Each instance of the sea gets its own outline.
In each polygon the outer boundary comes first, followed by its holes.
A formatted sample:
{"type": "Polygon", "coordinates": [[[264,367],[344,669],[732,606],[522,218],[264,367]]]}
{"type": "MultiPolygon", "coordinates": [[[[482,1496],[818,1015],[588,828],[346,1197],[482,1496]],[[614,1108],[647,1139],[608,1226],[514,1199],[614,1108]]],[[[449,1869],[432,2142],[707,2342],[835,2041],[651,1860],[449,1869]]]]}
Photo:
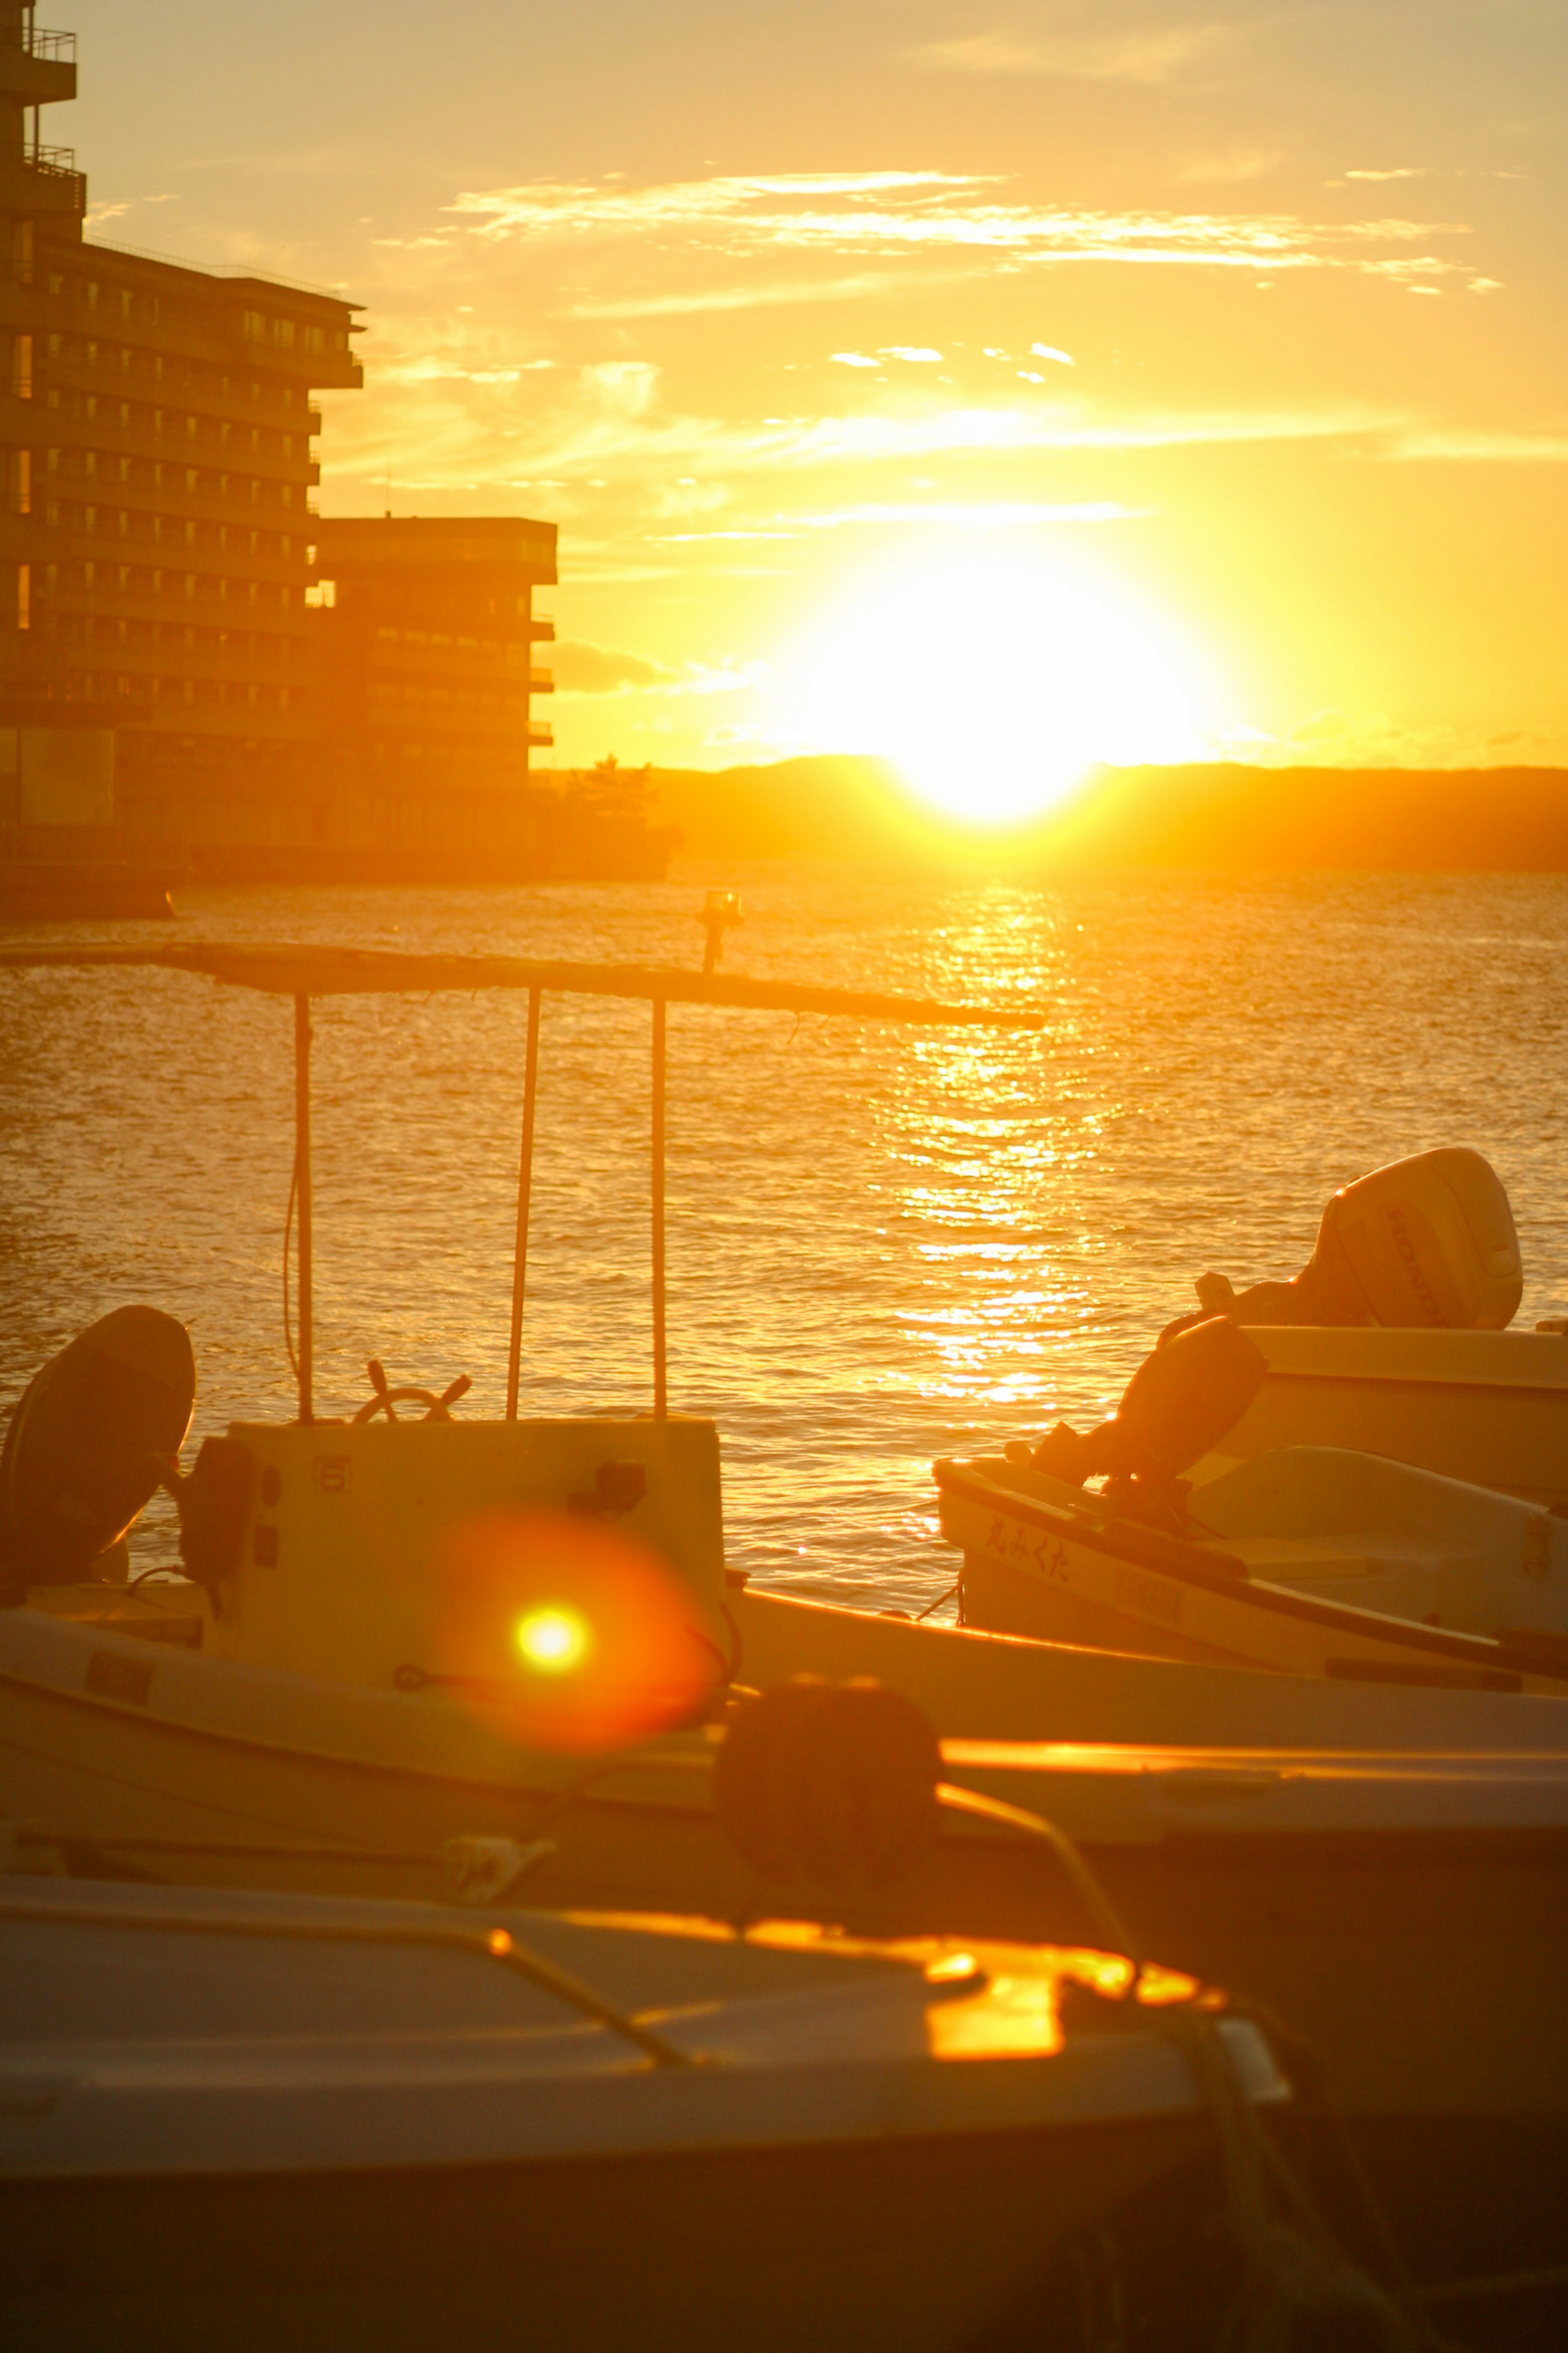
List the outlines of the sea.
{"type": "MultiPolygon", "coordinates": [[[[9,926],[0,943],[299,942],[698,967],[705,890],[739,889],[744,915],[723,946],[726,973],[1039,1010],[1036,1034],[672,1005],[668,1017],[668,1398],[720,1427],[729,1562],[763,1586],[876,1607],[941,1612],[958,1565],[937,1527],[931,1461],[1102,1416],[1205,1268],[1244,1282],[1300,1269],[1333,1189],[1395,1156],[1462,1142],[1490,1158],[1511,1196],[1528,1279],[1519,1323],[1568,1312],[1568,878],[1323,874],[1270,878],[1143,871],[1029,880],[898,873],[796,860],[674,871],[666,883],[459,889],[184,889],[175,924],[9,926]]],[[[284,1240],[292,1155],[292,1005],[159,969],[0,970],[0,1416],[45,1359],[109,1308],[143,1300],[189,1324],[201,1382],[191,1444],[236,1418],[291,1417],[295,1398],[285,1333],[284,1240]]],[[[458,1412],[495,1416],[504,1408],[527,997],[481,991],[321,1000],[315,1008],[313,1116],[317,1411],[349,1415],[369,1398],[372,1357],[398,1383],[473,1382],[458,1412]]],[[[652,1405],[649,1007],[552,994],[544,998],[521,1403],[524,1413],[637,1413],[652,1405]]],[[[161,1502],[134,1533],[133,1567],[173,1557],[174,1531],[161,1502]]]]}

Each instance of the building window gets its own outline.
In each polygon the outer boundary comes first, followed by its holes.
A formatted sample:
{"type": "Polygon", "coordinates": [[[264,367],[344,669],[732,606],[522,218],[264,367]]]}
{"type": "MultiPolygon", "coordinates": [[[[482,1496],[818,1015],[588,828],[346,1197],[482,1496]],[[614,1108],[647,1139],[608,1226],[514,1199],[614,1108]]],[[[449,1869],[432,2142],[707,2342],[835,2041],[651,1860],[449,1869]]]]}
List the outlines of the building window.
{"type": "Polygon", "coordinates": [[[99,347],[96,341],[90,341],[87,343],[86,350],[87,364],[90,367],[97,367],[99,356],[99,347]]]}
{"type": "Polygon", "coordinates": [[[10,452],[9,473],[10,505],[13,512],[23,516],[31,512],[31,452],[24,448],[10,452]]]}
{"type": "Polygon", "coordinates": [[[245,339],[251,341],[265,341],[267,331],[267,321],[264,314],[255,311],[247,310],[242,314],[242,333],[245,339]]]}
{"type": "Polygon", "coordinates": [[[57,332],[50,332],[47,339],[47,350],[49,360],[58,362],[60,358],[62,351],[62,337],[57,332]]]}
{"type": "Polygon", "coordinates": [[[26,564],[17,566],[16,586],[16,627],[23,630],[29,628],[31,620],[31,566],[26,564]]]}
{"type": "Polygon", "coordinates": [[[31,398],[33,394],[33,339],[30,333],[17,333],[13,340],[13,393],[18,398],[31,398]]]}
{"type": "Polygon", "coordinates": [[[295,322],[291,320],[275,316],[271,322],[271,336],[274,343],[282,347],[292,347],[295,342],[295,322]]]}
{"type": "Polygon", "coordinates": [[[98,308],[100,296],[99,282],[89,280],[86,286],[86,296],[88,308],[94,311],[98,308]]]}

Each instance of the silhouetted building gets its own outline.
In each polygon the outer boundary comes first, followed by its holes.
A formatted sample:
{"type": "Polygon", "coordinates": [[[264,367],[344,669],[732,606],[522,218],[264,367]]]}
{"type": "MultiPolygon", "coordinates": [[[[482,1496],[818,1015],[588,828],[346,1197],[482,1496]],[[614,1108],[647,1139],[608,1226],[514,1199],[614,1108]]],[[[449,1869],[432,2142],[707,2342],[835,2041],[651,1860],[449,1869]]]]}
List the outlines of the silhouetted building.
{"type": "Polygon", "coordinates": [[[551,730],[531,718],[532,698],[553,690],[552,677],[534,666],[533,647],[554,637],[553,625],[532,614],[532,591],[556,582],[556,526],[521,519],[395,519],[323,520],[316,535],[320,610],[314,614],[321,753],[332,784],[340,840],[373,842],[391,853],[429,849],[441,861],[477,847],[505,854],[531,851],[539,845],[539,797],[529,789],[530,746],[551,744],[551,730]]]}
{"type": "Polygon", "coordinates": [[[54,809],[102,807],[108,773],[121,834],[200,841],[306,839],[324,824],[306,750],[315,732],[305,600],[315,522],[308,491],[320,476],[310,442],[321,425],[310,390],[362,383],[351,346],[353,304],[255,274],[177,265],[83,237],[86,182],[70,151],[39,143],[40,109],[76,95],[75,36],[39,29],[21,0],[0,0],[0,396],[5,408],[0,560],[0,826],[26,849],[54,809]]]}

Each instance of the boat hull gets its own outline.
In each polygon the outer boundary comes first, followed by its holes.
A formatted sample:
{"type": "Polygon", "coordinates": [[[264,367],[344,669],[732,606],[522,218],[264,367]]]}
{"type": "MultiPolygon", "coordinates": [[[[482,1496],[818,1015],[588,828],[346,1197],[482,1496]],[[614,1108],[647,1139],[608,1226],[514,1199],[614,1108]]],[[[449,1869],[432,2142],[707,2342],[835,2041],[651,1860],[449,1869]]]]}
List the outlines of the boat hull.
{"type": "MultiPolygon", "coordinates": [[[[700,1735],[610,1763],[581,1785],[438,1700],[356,1691],[181,1654],[16,1611],[0,1614],[0,1820],[11,1824],[12,1868],[321,1894],[438,1898],[450,1894],[445,1841],[480,1834],[540,1849],[507,1899],[531,1905],[838,1918],[872,1936],[937,1930],[1078,1943],[1100,1941],[1079,1896],[1046,1851],[976,1824],[951,1825],[930,1857],[895,1887],[852,1891],[763,1883],[722,1839],[709,1803],[710,1742],[700,1735]],[[94,1661],[121,1662],[121,1697],[90,1688],[112,1681],[94,1661]]],[[[1244,1754],[1192,1743],[1165,1751],[950,1742],[948,1778],[1060,1822],[1078,1840],[1147,1950],[1264,2003],[1315,2049],[1342,2105],[1354,2116],[1568,2117],[1568,2036],[1557,1991],[1557,1957],[1568,1938],[1568,1769],[1549,1757],[1394,1760],[1290,1750],[1255,1733],[1244,1754]]],[[[1244,1675],[1237,1683],[1289,1691],[1288,1679],[1244,1675]]],[[[914,1643],[925,1630],[867,1620],[914,1643]]],[[[1037,1646],[998,1644],[1012,1658],[1037,1646]]]]}
{"type": "Polygon", "coordinates": [[[764,2352],[949,2353],[1028,2295],[1058,2246],[1204,2149],[1205,2121],[1187,2116],[1053,2133],[1012,2132],[799,2149],[755,2148],[543,2165],[475,2166],[202,2180],[10,2184],[0,2301],[13,2353],[210,2353],[210,2348],[408,2348],[526,2343],[585,2353],[634,2346],[679,2353],[731,2353],[739,2337],[764,2352]]]}
{"type": "Polygon", "coordinates": [[[1198,1474],[1284,1446],[1301,1444],[1359,1449],[1481,1486],[1498,1488],[1553,1506],[1568,1505],[1568,1339],[1555,1333],[1253,1327],[1248,1334],[1267,1357],[1268,1370],[1257,1398],[1198,1474]]]}

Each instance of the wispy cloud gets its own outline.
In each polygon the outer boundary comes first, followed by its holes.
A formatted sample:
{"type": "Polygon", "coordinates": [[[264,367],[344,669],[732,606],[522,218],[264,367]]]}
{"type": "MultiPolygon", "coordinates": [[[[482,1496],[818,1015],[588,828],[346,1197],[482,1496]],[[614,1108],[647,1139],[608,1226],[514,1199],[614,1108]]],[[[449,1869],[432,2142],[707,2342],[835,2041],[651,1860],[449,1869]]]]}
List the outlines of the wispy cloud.
{"type": "Polygon", "coordinates": [[[584,642],[563,641],[553,649],[552,666],[558,691],[572,694],[610,694],[668,684],[673,674],[667,666],[631,652],[584,642]]]}
{"type": "Polygon", "coordinates": [[[571,306],[565,314],[574,320],[616,322],[687,316],[873,299],[893,289],[907,289],[908,277],[886,273],[769,284],[755,280],[746,285],[583,301],[571,306]]]}
{"type": "Polygon", "coordinates": [[[1097,35],[1022,37],[996,29],[923,44],[909,53],[911,62],[929,71],[986,76],[1018,76],[1153,84],[1166,81],[1218,41],[1225,28],[1213,23],[1097,35]]]}
{"type": "Polygon", "coordinates": [[[1568,432],[1531,432],[1496,430],[1433,429],[1405,433],[1391,444],[1386,453],[1393,459],[1514,464],[1568,464],[1568,432]]]}
{"type": "Polygon", "coordinates": [[[744,538],[784,538],[859,526],[909,525],[928,529],[974,531],[1007,531],[1061,523],[1098,523],[1140,519],[1152,511],[1113,501],[1046,502],[1010,501],[931,501],[918,502],[870,502],[849,505],[831,511],[779,515],[755,528],[661,535],[667,545],[744,538]]]}
{"type": "Polygon", "coordinates": [[[1184,157],[1177,166],[1175,176],[1182,183],[1217,185],[1244,183],[1266,175],[1283,161],[1284,150],[1240,144],[1219,150],[1196,153],[1184,157]]]}
{"type": "MultiPolygon", "coordinates": [[[[1390,218],[1324,224],[1288,213],[1110,212],[1016,204],[990,193],[1000,185],[993,176],[921,171],[716,178],[631,189],[620,183],[543,183],[462,194],[450,208],[454,231],[489,242],[563,240],[607,246],[658,235],[667,250],[718,251],[733,258],[826,251],[884,258],[942,251],[984,261],[1053,264],[1081,262],[1269,269],[1336,269],[1373,274],[1462,272],[1467,266],[1427,253],[1414,260],[1397,250],[1415,243],[1468,235],[1466,225],[1390,218]]],[[[657,315],[651,307],[746,307],[742,289],[591,300],[574,315],[657,315]]],[[[822,299],[815,287],[806,293],[770,289],[766,300],[822,299]]]]}

